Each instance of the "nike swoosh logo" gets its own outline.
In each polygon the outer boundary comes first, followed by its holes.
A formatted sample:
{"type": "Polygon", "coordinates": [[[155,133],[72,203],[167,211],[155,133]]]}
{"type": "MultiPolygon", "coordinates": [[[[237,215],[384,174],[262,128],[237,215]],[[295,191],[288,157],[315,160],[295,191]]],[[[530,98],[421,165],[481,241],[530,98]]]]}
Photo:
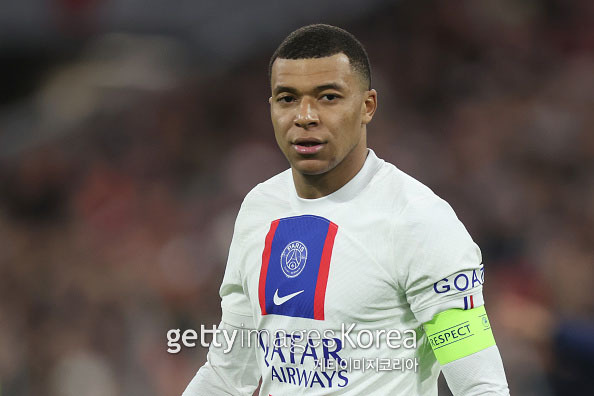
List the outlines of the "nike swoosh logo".
{"type": "Polygon", "coordinates": [[[276,289],[273,299],[274,304],[277,305],[281,305],[298,295],[303,292],[305,291],[303,290],[299,291],[285,296],[281,297],[278,296],[278,289],[276,289]]]}

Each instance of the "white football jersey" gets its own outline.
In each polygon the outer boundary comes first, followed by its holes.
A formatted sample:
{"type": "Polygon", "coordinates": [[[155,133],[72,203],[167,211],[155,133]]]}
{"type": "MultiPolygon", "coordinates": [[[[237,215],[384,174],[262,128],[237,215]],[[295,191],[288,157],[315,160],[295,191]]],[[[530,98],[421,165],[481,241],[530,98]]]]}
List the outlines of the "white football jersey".
{"type": "Polygon", "coordinates": [[[260,330],[254,340],[262,381],[260,395],[423,395],[437,395],[437,378],[440,369],[421,325],[435,314],[451,308],[469,309],[482,305],[483,270],[480,251],[450,206],[424,185],[378,157],[370,149],[364,166],[354,178],[336,192],[318,199],[303,199],[297,196],[290,169],[256,186],[246,197],[237,218],[227,266],[220,292],[222,299],[222,320],[234,326],[260,330]]]}

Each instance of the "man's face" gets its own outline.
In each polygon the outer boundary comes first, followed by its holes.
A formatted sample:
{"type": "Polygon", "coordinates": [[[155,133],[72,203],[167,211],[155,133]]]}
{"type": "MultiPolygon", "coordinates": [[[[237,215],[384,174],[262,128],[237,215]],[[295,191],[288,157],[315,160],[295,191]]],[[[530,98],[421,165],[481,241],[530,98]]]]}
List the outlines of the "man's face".
{"type": "Polygon", "coordinates": [[[355,155],[361,155],[362,150],[366,152],[365,126],[372,118],[376,104],[376,94],[374,90],[367,91],[360,75],[351,67],[347,55],[340,53],[329,57],[291,60],[277,58],[273,63],[271,77],[272,95],[270,99],[271,117],[277,143],[295,171],[305,175],[320,175],[337,168],[348,168],[348,162],[353,160],[355,155]]]}

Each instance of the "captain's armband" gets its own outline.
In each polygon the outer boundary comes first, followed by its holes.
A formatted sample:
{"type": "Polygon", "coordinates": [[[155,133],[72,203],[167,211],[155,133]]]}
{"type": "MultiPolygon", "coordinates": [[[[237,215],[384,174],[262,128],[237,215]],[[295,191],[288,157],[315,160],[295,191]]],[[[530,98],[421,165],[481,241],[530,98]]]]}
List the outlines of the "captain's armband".
{"type": "Polygon", "coordinates": [[[457,309],[450,309],[435,315],[432,320],[424,324],[426,335],[438,361],[442,365],[485,349],[495,344],[490,324],[484,306],[480,306],[469,310],[457,309]]]}

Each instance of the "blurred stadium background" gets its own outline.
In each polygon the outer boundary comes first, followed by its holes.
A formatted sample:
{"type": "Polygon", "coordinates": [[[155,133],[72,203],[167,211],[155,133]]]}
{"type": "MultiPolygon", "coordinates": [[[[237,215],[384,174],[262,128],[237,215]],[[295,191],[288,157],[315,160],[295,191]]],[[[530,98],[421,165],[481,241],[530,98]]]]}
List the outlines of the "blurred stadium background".
{"type": "Polygon", "coordinates": [[[369,132],[369,145],[381,156],[425,183],[452,205],[484,253],[487,303],[513,395],[582,395],[594,389],[594,4],[589,0],[395,1],[302,1],[282,3],[270,0],[238,1],[27,0],[0,4],[0,395],[99,396],[140,395],[179,395],[207,355],[204,348],[187,349],[176,355],[166,353],[166,330],[216,325],[220,317],[218,293],[235,216],[244,195],[255,184],[288,167],[276,148],[268,112],[267,61],[286,33],[306,23],[323,22],[345,27],[362,40],[370,54],[380,106],[369,132]]]}

